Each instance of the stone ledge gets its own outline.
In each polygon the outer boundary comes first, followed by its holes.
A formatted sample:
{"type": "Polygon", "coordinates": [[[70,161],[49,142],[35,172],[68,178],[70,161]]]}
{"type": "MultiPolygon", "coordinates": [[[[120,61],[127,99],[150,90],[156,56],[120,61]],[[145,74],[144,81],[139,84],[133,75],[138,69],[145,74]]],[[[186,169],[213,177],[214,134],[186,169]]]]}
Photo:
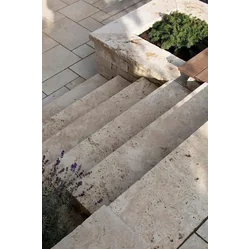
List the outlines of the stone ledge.
{"type": "Polygon", "coordinates": [[[117,20],[112,22],[90,34],[90,39],[94,42],[97,56],[104,59],[108,62],[127,73],[132,75],[137,78],[144,76],[149,79],[154,79],[160,82],[165,82],[171,80],[175,80],[179,77],[179,83],[183,83],[178,67],[184,63],[184,61],[167,51],[162,49],[139,37],[141,33],[151,27],[153,23],[161,19],[162,14],[166,14],[176,10],[187,14],[191,14],[203,20],[207,21],[207,4],[204,3],[197,0],[164,0],[160,1],[154,0],[135,10],[117,20]]]}

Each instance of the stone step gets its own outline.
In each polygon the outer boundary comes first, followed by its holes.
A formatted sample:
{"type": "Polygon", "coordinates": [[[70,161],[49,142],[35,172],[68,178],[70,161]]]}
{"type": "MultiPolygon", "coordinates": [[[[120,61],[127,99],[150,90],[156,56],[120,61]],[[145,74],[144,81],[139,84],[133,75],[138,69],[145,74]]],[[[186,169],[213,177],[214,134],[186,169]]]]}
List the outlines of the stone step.
{"type": "Polygon", "coordinates": [[[97,88],[79,100],[73,103],[55,115],[48,119],[43,127],[43,141],[47,140],[47,139],[61,130],[72,122],[79,117],[84,115],[94,108],[114,95],[130,84],[127,80],[117,75],[116,77],[97,88]]]}
{"type": "Polygon", "coordinates": [[[98,74],[85,81],[68,92],[63,95],[59,97],[55,100],[44,106],[42,112],[42,116],[43,124],[45,123],[47,119],[59,112],[65,108],[69,105],[78,100],[92,91],[106,82],[107,82],[107,79],[98,74]]]}
{"type": "MultiPolygon", "coordinates": [[[[174,81],[161,86],[123,113],[90,136],[66,153],[60,163],[58,170],[65,168],[75,162],[82,165],[81,170],[86,172],[110,154],[152,122],[188,95],[189,91],[178,83],[174,81]]],[[[61,178],[69,180],[69,177],[64,177],[69,173],[63,172],[57,175],[61,178]]],[[[71,178],[77,178],[75,175],[71,178]]]]}
{"type": "Polygon", "coordinates": [[[206,123],[181,144],[151,170],[112,203],[109,206],[113,212],[133,230],[136,232],[146,241],[148,248],[175,249],[179,247],[184,241],[204,220],[208,214],[208,142],[207,123],[206,123]]]}
{"type": "Polygon", "coordinates": [[[81,184],[73,194],[85,208],[92,213],[102,206],[103,204],[107,205],[112,202],[161,160],[207,121],[208,117],[208,106],[207,102],[208,88],[206,82],[172,108],[115,151],[94,167],[91,170],[87,175],[83,175],[81,184]]]}
{"type": "Polygon", "coordinates": [[[86,138],[128,109],[153,91],[157,88],[154,84],[148,81],[144,78],[141,78],[116,94],[109,99],[98,106],[83,116],[82,116],[77,119],[72,123],[44,142],[43,143],[43,155],[48,159],[50,163],[58,158],[62,149],[66,152],[77,145],[86,138]]]}
{"type": "Polygon", "coordinates": [[[132,230],[118,217],[107,207],[103,206],[80,225],[72,232],[55,245],[52,249],[147,249],[146,245],[144,241],[137,233],[132,230]]]}

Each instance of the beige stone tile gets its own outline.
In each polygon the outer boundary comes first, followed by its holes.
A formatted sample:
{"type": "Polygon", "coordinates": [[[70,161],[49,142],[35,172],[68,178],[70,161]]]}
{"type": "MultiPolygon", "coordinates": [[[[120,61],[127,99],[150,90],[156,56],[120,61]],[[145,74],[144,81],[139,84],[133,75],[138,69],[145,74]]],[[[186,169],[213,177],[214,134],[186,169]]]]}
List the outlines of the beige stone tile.
{"type": "Polygon", "coordinates": [[[80,0],[61,0],[64,2],[68,4],[69,5],[78,1],[80,0]]]}
{"type": "Polygon", "coordinates": [[[93,14],[99,11],[98,9],[87,3],[81,0],[68,6],[60,10],[59,12],[73,20],[77,22],[92,15],[93,14]]]}
{"type": "Polygon", "coordinates": [[[110,17],[110,15],[102,11],[100,11],[96,13],[91,16],[91,17],[100,22],[101,22],[106,19],[110,17]]]}
{"type": "Polygon", "coordinates": [[[124,10],[133,5],[139,2],[141,0],[130,0],[122,1],[104,0],[100,0],[92,5],[94,5],[96,7],[107,13],[111,14],[109,15],[114,15],[120,12],[120,11],[124,10]]]}
{"type": "Polygon", "coordinates": [[[79,75],[86,79],[91,78],[89,77],[93,76],[98,73],[96,67],[95,53],[85,58],[79,62],[70,67],[70,69],[71,69],[79,75]]]}
{"type": "Polygon", "coordinates": [[[200,238],[195,234],[194,234],[179,248],[182,249],[208,249],[208,244],[200,238]]]}
{"type": "Polygon", "coordinates": [[[55,11],[56,11],[62,8],[67,6],[68,5],[63,2],[64,1],[58,0],[44,0],[42,1],[46,3],[45,4],[50,10],[55,11]]]}
{"type": "Polygon", "coordinates": [[[83,79],[85,78],[79,77],[77,78],[71,82],[66,85],[67,88],[71,90],[72,89],[77,86],[85,80],[83,79]]]}
{"type": "Polygon", "coordinates": [[[76,49],[74,50],[73,51],[73,52],[82,58],[84,58],[91,54],[95,51],[93,48],[86,44],[84,44],[82,45],[76,49]]]}
{"type": "Polygon", "coordinates": [[[71,52],[60,45],[58,45],[42,54],[42,80],[44,81],[63,70],[70,66],[78,61],[79,61],[80,58],[71,52]]]}
{"type": "Polygon", "coordinates": [[[57,44],[58,46],[58,43],[43,33],[42,36],[42,51],[43,53],[48,50],[56,46],[57,44]]]}
{"type": "Polygon", "coordinates": [[[52,13],[47,13],[44,15],[43,16],[51,22],[53,23],[58,21],[64,18],[65,18],[65,16],[58,12],[54,12],[51,14],[52,13]]]}
{"type": "Polygon", "coordinates": [[[67,69],[54,76],[48,80],[43,82],[42,85],[42,89],[45,94],[49,95],[63,86],[69,83],[78,77],[78,75],[73,72],[69,69],[67,69]]]}
{"type": "Polygon", "coordinates": [[[99,249],[97,248],[106,249],[118,249],[122,248],[129,249],[137,249],[146,248],[146,245],[144,241],[137,233],[132,231],[128,226],[107,207],[104,206],[86,220],[83,224],[79,226],[71,233],[62,240],[53,248],[58,249],[99,249]]]}
{"type": "Polygon", "coordinates": [[[42,27],[43,29],[50,25],[51,24],[53,23],[44,17],[42,17],[42,27]]]}
{"type": "Polygon", "coordinates": [[[67,92],[69,91],[66,87],[62,87],[62,88],[53,93],[42,100],[42,105],[44,106],[46,105],[57,98],[61,96],[67,92]]]}
{"type": "Polygon", "coordinates": [[[207,241],[208,241],[208,220],[205,221],[207,222],[203,223],[203,224],[197,231],[196,233],[200,235],[201,237],[207,241]]]}
{"type": "Polygon", "coordinates": [[[109,18],[103,21],[102,23],[106,25],[107,24],[115,20],[116,20],[121,17],[129,13],[129,11],[128,13],[125,9],[124,11],[122,11],[113,16],[112,16],[109,18]]]}
{"type": "Polygon", "coordinates": [[[80,25],[74,22],[67,18],[65,18],[49,26],[43,30],[44,32],[45,33],[66,47],[71,50],[75,48],[88,41],[89,39],[89,31],[80,25]]]}
{"type": "Polygon", "coordinates": [[[103,25],[103,24],[90,17],[87,18],[79,22],[79,24],[86,28],[87,29],[91,31],[94,31],[102,27],[103,25]]]}
{"type": "Polygon", "coordinates": [[[94,42],[91,40],[86,43],[93,48],[95,48],[94,42]]]}

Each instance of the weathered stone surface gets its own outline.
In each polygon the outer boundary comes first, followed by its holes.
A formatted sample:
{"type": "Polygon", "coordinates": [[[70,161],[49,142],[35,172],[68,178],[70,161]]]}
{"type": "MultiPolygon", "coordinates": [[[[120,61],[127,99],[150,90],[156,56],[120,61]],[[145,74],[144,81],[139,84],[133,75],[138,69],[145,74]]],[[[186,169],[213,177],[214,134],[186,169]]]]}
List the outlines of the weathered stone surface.
{"type": "Polygon", "coordinates": [[[55,115],[48,119],[43,127],[43,141],[47,140],[50,137],[58,132],[79,117],[84,115],[88,112],[120,91],[129,85],[128,81],[119,76],[118,76],[107,82],[94,90],[79,100],[76,101],[55,115]]]}
{"type": "Polygon", "coordinates": [[[120,196],[109,206],[113,212],[119,216],[126,224],[143,237],[150,248],[156,247],[168,249],[177,248],[184,240],[206,217],[208,212],[207,189],[207,165],[207,153],[208,149],[207,136],[207,123],[206,123],[160,162],[149,172],[120,196]]]}
{"type": "MultiPolygon", "coordinates": [[[[85,173],[110,154],[130,139],[156,119],[188,95],[188,91],[179,84],[173,81],[173,82],[164,84],[164,85],[154,91],[136,104],[93,134],[65,154],[63,159],[60,164],[60,169],[70,166],[72,162],[76,162],[82,166],[81,171],[84,169],[85,173]]],[[[63,172],[59,175],[62,180],[67,173],[63,172]]],[[[82,178],[78,177],[75,181],[79,182],[82,178]]],[[[67,181],[69,178],[67,175],[67,181]]]]}
{"type": "Polygon", "coordinates": [[[106,82],[108,81],[103,77],[101,75],[97,74],[76,87],[67,93],[58,98],[54,101],[43,107],[42,116],[43,120],[43,124],[49,118],[62,110],[77,100],[78,100],[92,91],[106,82]]]}
{"type": "Polygon", "coordinates": [[[156,89],[156,86],[142,78],[143,79],[138,80],[116,94],[106,101],[102,103],[98,106],[83,116],[80,117],[63,129],[56,134],[51,137],[43,143],[43,153],[50,162],[55,161],[62,150],[66,152],[77,145],[87,137],[95,132],[103,126],[128,109],[140,100],[156,89]]]}
{"type": "Polygon", "coordinates": [[[207,101],[207,84],[204,84],[197,89],[168,111],[115,151],[94,167],[91,170],[91,174],[82,178],[83,184],[78,190],[79,194],[84,191],[85,195],[77,199],[91,212],[95,211],[103,204],[107,205],[113,201],[161,160],[201,126],[207,121],[208,106],[207,101]],[[95,203],[100,200],[103,202],[95,203]]]}
{"type": "Polygon", "coordinates": [[[108,207],[104,206],[95,213],[85,221],[72,232],[59,242],[53,249],[125,249],[143,249],[147,248],[145,243],[143,239],[135,232],[134,232],[118,217],[108,208],[108,207]]]}
{"type": "Polygon", "coordinates": [[[141,76],[154,79],[161,81],[175,80],[179,78],[181,84],[183,84],[178,67],[184,63],[184,61],[165,50],[162,49],[154,45],[139,37],[139,35],[152,26],[152,24],[161,19],[162,14],[169,13],[176,10],[197,16],[203,20],[207,20],[207,5],[199,1],[178,0],[177,2],[172,0],[154,0],[123,16],[119,19],[110,23],[90,34],[90,38],[96,43],[94,44],[100,43],[100,47],[96,53],[99,56],[122,69],[126,72],[127,67],[129,72],[139,77],[141,76]],[[102,54],[114,53],[122,62],[122,63],[113,56],[110,60],[102,54]],[[125,60],[126,65],[122,64],[125,60]]]}

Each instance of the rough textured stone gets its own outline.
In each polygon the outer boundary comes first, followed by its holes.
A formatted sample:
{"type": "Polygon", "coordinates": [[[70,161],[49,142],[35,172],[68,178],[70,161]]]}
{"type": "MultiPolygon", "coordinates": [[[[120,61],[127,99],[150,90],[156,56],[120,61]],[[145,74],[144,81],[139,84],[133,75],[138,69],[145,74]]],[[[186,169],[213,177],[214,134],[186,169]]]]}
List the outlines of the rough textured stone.
{"type": "Polygon", "coordinates": [[[91,212],[95,211],[103,204],[107,205],[113,201],[154,166],[202,125],[207,121],[208,110],[207,103],[207,84],[204,84],[190,94],[168,111],[115,151],[94,167],[91,170],[91,174],[82,178],[83,184],[80,189],[78,188],[79,193],[85,191],[85,196],[77,199],[91,212]],[[103,201],[99,204],[95,203],[100,200],[103,201]]]}
{"type": "Polygon", "coordinates": [[[51,137],[43,143],[43,153],[50,162],[55,161],[62,150],[66,152],[77,145],[87,137],[128,109],[140,100],[156,89],[155,85],[143,79],[133,83],[116,94],[106,101],[102,103],[98,106],[86,114],[80,117],[63,129],[56,134],[51,137]]]}
{"type": "Polygon", "coordinates": [[[98,74],[87,80],[70,91],[66,94],[58,98],[49,104],[44,107],[42,113],[43,123],[45,123],[47,119],[59,112],[77,100],[78,100],[92,91],[106,82],[108,81],[103,77],[98,74]]]}
{"type": "Polygon", "coordinates": [[[125,249],[145,249],[146,245],[144,241],[137,233],[132,231],[128,226],[107,207],[103,206],[100,210],[95,213],[85,221],[79,226],[71,233],[59,242],[53,249],[125,249]]]}
{"type": "Polygon", "coordinates": [[[192,231],[196,227],[206,218],[208,212],[207,189],[207,153],[208,149],[207,140],[207,122],[160,162],[140,180],[132,186],[112,203],[110,205],[111,210],[116,214],[130,227],[144,238],[150,248],[157,247],[168,249],[177,248],[192,231]]]}
{"type": "MultiPolygon", "coordinates": [[[[178,0],[178,3],[171,0],[154,0],[150,2],[114,21],[90,34],[90,38],[95,42],[99,42],[101,45],[101,51],[111,50],[120,58],[126,61],[128,66],[129,72],[139,77],[142,76],[163,81],[174,80],[182,76],[177,68],[185,62],[169,52],[154,45],[139,37],[140,34],[152,26],[152,24],[161,19],[162,13],[168,13],[177,10],[190,14],[194,14],[204,20],[207,20],[207,5],[199,1],[178,0]]],[[[109,62],[121,68],[122,66],[115,64],[112,58],[109,62]]],[[[97,55],[101,57],[100,52],[97,50],[97,55]]],[[[96,5],[101,5],[101,3],[97,1],[96,5]]],[[[103,21],[108,22],[109,20],[103,21]]]]}
{"type": "Polygon", "coordinates": [[[77,118],[86,114],[91,110],[99,105],[129,85],[129,82],[121,77],[117,76],[108,82],[102,85],[85,96],[79,100],[73,103],[55,115],[48,119],[43,127],[43,141],[47,140],[50,137],[55,134],[68,125],[73,122],[77,118]]]}
{"type": "MultiPolygon", "coordinates": [[[[171,108],[188,94],[187,90],[175,82],[173,82],[168,84],[168,83],[157,89],[126,111],[112,121],[107,124],[65,154],[60,166],[60,169],[72,164],[72,162],[76,162],[82,166],[81,170],[88,171],[98,163],[130,139],[165,112],[171,108]]],[[[62,172],[59,176],[64,179],[66,173],[62,172]]],[[[82,178],[78,177],[75,182],[79,182],[82,178]]],[[[67,175],[67,180],[69,180],[67,175]]]]}

